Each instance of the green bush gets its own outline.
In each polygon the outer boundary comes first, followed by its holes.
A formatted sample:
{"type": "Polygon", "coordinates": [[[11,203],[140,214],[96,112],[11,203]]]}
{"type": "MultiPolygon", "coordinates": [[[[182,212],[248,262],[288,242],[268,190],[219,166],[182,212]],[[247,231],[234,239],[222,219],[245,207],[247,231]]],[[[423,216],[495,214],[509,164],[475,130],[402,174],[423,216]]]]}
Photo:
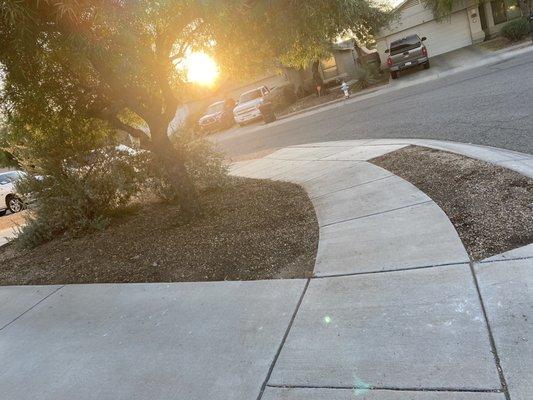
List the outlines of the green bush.
{"type": "Polygon", "coordinates": [[[367,88],[372,85],[376,83],[379,79],[380,74],[379,69],[375,64],[366,64],[357,68],[356,72],[355,77],[358,81],[352,86],[356,89],[362,90],[367,88]]]}
{"type": "Polygon", "coordinates": [[[529,24],[526,18],[519,18],[506,23],[501,29],[501,34],[506,38],[512,41],[518,41],[526,37],[529,33],[529,28],[530,30],[529,24]]]}
{"type": "Polygon", "coordinates": [[[297,98],[296,92],[295,88],[293,84],[287,84],[282,86],[274,88],[267,97],[268,100],[271,101],[274,109],[274,111],[279,111],[284,109],[296,102],[297,98]]]}
{"type": "MultiPolygon", "coordinates": [[[[193,129],[183,129],[172,136],[172,140],[178,152],[184,157],[186,169],[194,183],[195,187],[200,190],[208,188],[221,187],[225,185],[228,181],[227,179],[228,167],[222,154],[214,150],[212,144],[204,138],[199,136],[193,129]]],[[[144,185],[144,190],[151,192],[163,200],[175,202],[179,203],[179,196],[170,183],[170,179],[165,166],[161,163],[148,152],[144,164],[144,168],[146,179],[144,185]]]]}
{"type": "Polygon", "coordinates": [[[144,162],[142,153],[132,153],[112,147],[92,151],[82,163],[79,159],[68,159],[63,161],[61,171],[53,176],[49,175],[37,177],[29,175],[17,183],[17,189],[25,199],[29,199],[30,214],[26,224],[20,231],[18,242],[22,247],[34,247],[61,235],[76,236],[107,227],[112,216],[126,207],[134,195],[138,194],[142,186],[144,178],[142,171],[144,162]]]}

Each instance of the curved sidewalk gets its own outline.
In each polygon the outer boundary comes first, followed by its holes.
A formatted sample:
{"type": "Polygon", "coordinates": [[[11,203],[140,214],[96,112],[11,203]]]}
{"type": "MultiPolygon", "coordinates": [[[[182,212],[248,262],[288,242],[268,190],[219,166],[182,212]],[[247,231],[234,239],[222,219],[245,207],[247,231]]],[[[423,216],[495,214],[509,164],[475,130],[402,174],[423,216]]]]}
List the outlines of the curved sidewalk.
{"type": "Polygon", "coordinates": [[[308,144],[282,149],[262,159],[233,165],[232,174],[292,181],[304,186],[315,206],[320,227],[320,238],[314,278],[262,281],[0,287],[0,398],[23,400],[145,400],[188,400],[192,399],[281,400],[524,400],[533,398],[533,294],[533,244],[472,264],[455,230],[443,211],[415,186],[366,160],[413,143],[454,151],[510,167],[532,176],[533,158],[529,155],[484,147],[434,141],[368,140],[308,144]]]}
{"type": "Polygon", "coordinates": [[[497,164],[533,178],[533,156],[495,148],[430,140],[366,140],[316,143],[281,149],[260,160],[233,165],[232,173],[241,176],[289,181],[301,184],[307,191],[316,209],[320,228],[320,239],[314,274],[318,279],[312,279],[296,317],[266,385],[265,398],[269,400],[295,400],[350,399],[359,396],[371,399],[422,399],[431,394],[433,399],[528,399],[532,397],[533,347],[529,343],[533,335],[531,319],[533,272],[533,244],[472,264],[454,228],[443,211],[423,193],[408,182],[372,164],[368,160],[411,144],[445,150],[497,164]]]}
{"type": "Polygon", "coordinates": [[[234,165],[232,173],[240,176],[288,181],[300,184],[306,189],[315,207],[320,228],[320,239],[314,276],[331,276],[465,263],[470,261],[457,233],[445,213],[426,195],[410,183],[366,161],[412,144],[445,150],[476,158],[519,171],[533,178],[533,156],[510,151],[466,144],[428,140],[365,140],[316,143],[280,149],[260,160],[234,165]]]}

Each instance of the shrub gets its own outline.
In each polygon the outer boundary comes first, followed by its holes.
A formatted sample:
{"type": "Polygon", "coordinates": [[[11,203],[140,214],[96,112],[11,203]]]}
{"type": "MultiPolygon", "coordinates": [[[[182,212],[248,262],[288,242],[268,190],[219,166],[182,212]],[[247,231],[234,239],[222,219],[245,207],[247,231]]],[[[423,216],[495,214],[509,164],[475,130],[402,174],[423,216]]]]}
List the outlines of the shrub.
{"type": "Polygon", "coordinates": [[[529,33],[529,28],[530,30],[529,24],[526,18],[519,18],[506,23],[501,29],[501,34],[506,38],[512,41],[518,41],[526,37],[529,33]]]}
{"type": "Polygon", "coordinates": [[[88,154],[82,162],[78,159],[68,159],[63,161],[61,171],[54,175],[37,177],[29,175],[17,184],[17,189],[25,199],[29,199],[31,212],[26,225],[21,229],[18,241],[23,247],[33,247],[60,235],[79,236],[89,232],[105,228],[114,214],[123,209],[140,190],[143,179],[141,172],[143,161],[143,153],[132,153],[120,148],[111,147],[95,150],[88,154]]]}
{"type": "Polygon", "coordinates": [[[287,84],[282,86],[274,88],[266,98],[271,101],[273,105],[274,111],[279,111],[284,109],[293,104],[297,99],[295,88],[293,84],[287,84]]]}
{"type": "Polygon", "coordinates": [[[373,84],[375,84],[379,79],[380,74],[379,69],[375,64],[365,64],[367,65],[359,66],[356,70],[355,79],[356,77],[357,81],[353,86],[357,89],[361,90],[367,88],[373,84]]]}
{"type": "MultiPolygon", "coordinates": [[[[173,134],[172,139],[177,150],[184,158],[186,169],[198,190],[209,188],[222,187],[228,182],[227,177],[228,167],[222,154],[214,150],[210,142],[204,138],[200,137],[193,129],[183,129],[173,134]]],[[[166,201],[179,202],[179,197],[169,182],[169,176],[165,167],[156,159],[151,154],[147,154],[148,158],[144,160],[144,170],[147,178],[144,185],[145,189],[153,193],[157,196],[166,201]]]]}

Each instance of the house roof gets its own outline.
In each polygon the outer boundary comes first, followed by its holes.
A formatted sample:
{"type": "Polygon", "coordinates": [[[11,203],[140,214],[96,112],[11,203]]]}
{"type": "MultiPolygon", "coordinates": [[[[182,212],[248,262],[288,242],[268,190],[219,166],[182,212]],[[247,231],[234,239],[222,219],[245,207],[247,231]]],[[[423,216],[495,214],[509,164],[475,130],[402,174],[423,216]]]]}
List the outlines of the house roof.
{"type": "Polygon", "coordinates": [[[393,8],[393,11],[396,11],[402,8],[408,8],[420,4],[420,0],[403,0],[393,8]]]}

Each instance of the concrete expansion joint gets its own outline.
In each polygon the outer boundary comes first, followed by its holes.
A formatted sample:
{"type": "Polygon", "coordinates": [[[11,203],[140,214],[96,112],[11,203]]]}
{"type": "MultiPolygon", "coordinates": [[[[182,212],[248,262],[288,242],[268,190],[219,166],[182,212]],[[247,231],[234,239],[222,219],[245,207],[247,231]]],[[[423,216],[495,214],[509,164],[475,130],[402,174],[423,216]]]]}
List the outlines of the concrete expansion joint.
{"type": "Polygon", "coordinates": [[[469,264],[470,269],[474,283],[475,288],[479,299],[483,316],[486,326],[492,353],[494,358],[495,365],[497,370],[501,385],[501,389],[505,396],[506,400],[511,400],[505,375],[501,366],[500,358],[498,352],[492,329],[483,298],[474,266],[474,262],[471,260],[469,264]]]}
{"type": "Polygon", "coordinates": [[[383,274],[397,272],[413,271],[423,269],[427,269],[445,267],[451,266],[466,265],[466,262],[455,262],[451,263],[448,263],[429,265],[400,268],[380,270],[374,271],[361,272],[347,273],[338,274],[320,275],[315,275],[309,279],[319,279],[332,278],[353,276],[366,275],[383,274]]]}
{"type": "Polygon", "coordinates": [[[316,196],[310,197],[311,200],[315,200],[321,198],[326,197],[333,194],[341,192],[358,187],[364,186],[370,184],[383,180],[392,178],[397,176],[393,174],[384,177],[378,178],[371,180],[358,184],[350,186],[340,189],[336,190],[316,196]]]}
{"type": "Polygon", "coordinates": [[[514,257],[501,259],[493,260],[482,260],[476,263],[481,264],[485,264],[498,263],[502,262],[515,261],[524,260],[533,259],[533,255],[531,256],[514,257]]]}
{"type": "Polygon", "coordinates": [[[267,387],[285,389],[319,389],[342,390],[357,390],[380,391],[395,391],[418,392],[433,392],[456,393],[503,393],[502,389],[467,388],[443,387],[404,387],[382,386],[342,386],[320,385],[299,385],[277,384],[267,384],[267,387]]]}
{"type": "Polygon", "coordinates": [[[396,211],[408,208],[426,204],[433,203],[433,200],[426,200],[421,202],[415,203],[400,207],[395,208],[374,213],[372,213],[352,218],[345,219],[343,220],[320,225],[320,228],[323,228],[344,223],[365,218],[373,216],[385,214],[396,211]]]}
{"type": "Polygon", "coordinates": [[[54,290],[50,293],[37,302],[32,306],[16,317],[1,327],[0,326],[0,331],[1,331],[16,321],[27,313],[29,312],[40,304],[42,303],[66,286],[67,285],[62,285],[54,290]]]}
{"type": "Polygon", "coordinates": [[[261,387],[260,391],[258,395],[257,400],[261,400],[270,379],[273,371],[275,367],[277,361],[284,346],[293,324],[304,298],[310,283],[311,279],[308,278],[300,296],[283,337],[272,362],[270,366],[266,377],[261,387]]]}

